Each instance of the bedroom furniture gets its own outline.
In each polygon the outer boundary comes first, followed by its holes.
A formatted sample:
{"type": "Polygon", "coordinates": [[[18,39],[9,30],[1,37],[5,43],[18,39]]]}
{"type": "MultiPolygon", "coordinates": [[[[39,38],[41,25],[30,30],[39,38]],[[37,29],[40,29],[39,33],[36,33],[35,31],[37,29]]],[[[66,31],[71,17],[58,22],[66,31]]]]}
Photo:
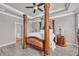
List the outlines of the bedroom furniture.
{"type": "Polygon", "coordinates": [[[60,46],[65,47],[66,45],[66,40],[65,36],[59,35],[57,37],[57,44],[60,46]]]}
{"type": "Polygon", "coordinates": [[[49,10],[50,4],[49,3],[45,3],[44,6],[44,27],[45,25],[44,34],[44,39],[43,40],[37,37],[33,36],[31,36],[27,37],[27,16],[25,15],[23,15],[23,20],[24,18],[23,23],[24,27],[23,40],[23,48],[26,48],[28,46],[26,45],[30,45],[29,44],[34,46],[35,47],[39,49],[40,48],[44,53],[44,55],[50,55],[50,44],[49,31],[49,23],[48,25],[49,21],[48,23],[49,19],[49,10]]]}
{"type": "Polygon", "coordinates": [[[78,48],[78,52],[77,56],[79,56],[79,28],[77,34],[77,38],[78,48]]]}
{"type": "Polygon", "coordinates": [[[65,36],[63,36],[61,32],[61,28],[59,28],[59,34],[57,36],[57,44],[60,46],[65,47],[66,45],[66,40],[65,36]]]}
{"type": "Polygon", "coordinates": [[[79,49],[79,28],[77,34],[77,35],[78,47],[79,49]]]}
{"type": "Polygon", "coordinates": [[[40,21],[40,31],[41,29],[41,25],[42,23],[40,21]]]}
{"type": "Polygon", "coordinates": [[[55,20],[52,20],[52,26],[54,34],[55,34],[55,20]]]}
{"type": "Polygon", "coordinates": [[[27,16],[25,15],[23,15],[23,49],[27,47],[27,38],[26,40],[27,36],[27,16]]]}

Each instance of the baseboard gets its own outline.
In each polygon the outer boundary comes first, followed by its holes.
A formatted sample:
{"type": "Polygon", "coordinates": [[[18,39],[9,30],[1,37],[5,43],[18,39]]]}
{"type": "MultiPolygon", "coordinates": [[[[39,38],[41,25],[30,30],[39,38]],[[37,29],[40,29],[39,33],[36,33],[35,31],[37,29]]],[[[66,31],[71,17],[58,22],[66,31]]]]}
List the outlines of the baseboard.
{"type": "Polygon", "coordinates": [[[75,45],[77,44],[67,42],[67,45],[75,45]]]}
{"type": "Polygon", "coordinates": [[[9,45],[17,43],[15,42],[12,42],[8,43],[0,45],[0,47],[8,46],[9,45]]]}
{"type": "Polygon", "coordinates": [[[78,45],[74,43],[71,43],[67,42],[67,45],[72,45],[76,47],[78,47],[78,45]]]}

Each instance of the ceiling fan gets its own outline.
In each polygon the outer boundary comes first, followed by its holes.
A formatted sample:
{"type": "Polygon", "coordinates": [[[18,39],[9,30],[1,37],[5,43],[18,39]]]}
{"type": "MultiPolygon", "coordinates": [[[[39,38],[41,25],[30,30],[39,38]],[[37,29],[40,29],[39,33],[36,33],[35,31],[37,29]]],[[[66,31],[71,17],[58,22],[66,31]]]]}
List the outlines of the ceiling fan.
{"type": "Polygon", "coordinates": [[[44,11],[40,8],[39,7],[43,5],[44,5],[44,3],[36,4],[37,3],[33,3],[32,2],[33,6],[26,6],[26,8],[34,8],[33,14],[34,12],[35,14],[36,10],[38,10],[42,12],[44,11]]]}

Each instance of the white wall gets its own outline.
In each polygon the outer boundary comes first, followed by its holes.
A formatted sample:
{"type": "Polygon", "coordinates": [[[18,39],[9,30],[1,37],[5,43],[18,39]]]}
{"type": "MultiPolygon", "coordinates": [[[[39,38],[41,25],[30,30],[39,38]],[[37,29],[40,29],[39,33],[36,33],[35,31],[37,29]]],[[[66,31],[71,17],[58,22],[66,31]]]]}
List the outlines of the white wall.
{"type": "Polygon", "coordinates": [[[33,22],[32,24],[33,32],[38,32],[40,29],[40,23],[38,22],[33,22]]]}
{"type": "MultiPolygon", "coordinates": [[[[13,17],[10,17],[2,14],[0,14],[0,45],[3,45],[8,43],[10,43],[15,41],[15,22],[20,22],[21,24],[22,20],[13,17]]],[[[74,15],[71,15],[71,16],[61,17],[61,18],[57,18],[57,19],[55,19],[55,26],[56,27],[55,30],[56,30],[56,34],[58,34],[58,30],[60,25],[64,31],[64,34],[66,36],[67,42],[69,42],[69,43],[75,43],[75,16],[74,15]]],[[[39,30],[38,28],[41,28],[39,27],[39,21],[38,24],[35,23],[34,25],[36,26],[32,26],[33,25],[33,23],[28,23],[28,32],[34,31],[32,29],[34,29],[34,27],[36,27],[38,31],[39,30]],[[32,26],[32,27],[31,26],[32,26]],[[37,28],[38,27],[38,28],[37,28]]]]}
{"type": "Polygon", "coordinates": [[[15,22],[21,22],[21,20],[13,17],[10,17],[6,15],[0,14],[0,46],[3,45],[10,43],[15,42],[15,22]]]}
{"type": "Polygon", "coordinates": [[[77,19],[78,21],[77,25],[78,23],[78,30],[79,28],[79,14],[77,14],[77,19]]]}
{"type": "MultiPolygon", "coordinates": [[[[18,32],[16,31],[17,33],[15,33],[15,22],[17,22],[17,23],[22,23],[22,20],[21,19],[17,19],[18,18],[10,17],[11,16],[3,15],[3,14],[0,14],[0,46],[3,46],[10,43],[14,43],[15,42],[15,36],[18,32]]],[[[27,29],[27,32],[29,33],[29,32],[34,32],[35,30],[38,31],[40,27],[39,27],[39,22],[33,22],[33,23],[32,22],[28,22],[28,25],[27,25],[28,29],[27,29]]],[[[17,26],[16,27],[17,27],[17,26]]],[[[17,28],[16,29],[17,29],[17,28]]],[[[21,31],[20,32],[21,32],[21,31]]]]}
{"type": "MultiPolygon", "coordinates": [[[[27,34],[30,33],[34,32],[38,32],[40,29],[40,23],[36,21],[35,23],[35,18],[33,21],[33,19],[29,21],[27,21],[27,34]]],[[[21,34],[23,33],[23,24],[21,23],[17,23],[16,21],[16,37],[21,38],[21,34]]],[[[36,18],[36,20],[37,20],[37,19],[36,18]]]]}
{"type": "Polygon", "coordinates": [[[63,31],[61,32],[64,32],[64,36],[65,36],[68,43],[72,43],[73,44],[74,43],[75,45],[75,16],[73,15],[69,15],[71,16],[67,16],[55,19],[55,28],[56,32],[55,30],[56,36],[59,32],[58,28],[59,30],[59,27],[61,27],[63,31]]]}

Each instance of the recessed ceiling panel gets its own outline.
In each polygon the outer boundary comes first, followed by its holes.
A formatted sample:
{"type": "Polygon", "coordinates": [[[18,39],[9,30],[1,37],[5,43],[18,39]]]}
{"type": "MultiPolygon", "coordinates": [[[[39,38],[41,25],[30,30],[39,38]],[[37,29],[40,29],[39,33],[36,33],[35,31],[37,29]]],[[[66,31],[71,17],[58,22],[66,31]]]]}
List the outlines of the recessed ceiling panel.
{"type": "MultiPolygon", "coordinates": [[[[38,10],[37,9],[36,13],[33,13],[33,10],[35,9],[31,8],[24,8],[27,6],[33,6],[33,4],[31,3],[5,3],[8,5],[24,13],[28,15],[33,17],[44,13],[45,12],[42,12],[38,10]]],[[[50,12],[54,10],[61,9],[59,8],[64,8],[65,6],[65,4],[63,3],[52,3],[54,4],[50,4],[50,12]]],[[[43,10],[44,10],[43,6],[44,8],[43,4],[40,8],[43,10]]],[[[9,12],[9,11],[8,10],[8,12],[9,12]]]]}

